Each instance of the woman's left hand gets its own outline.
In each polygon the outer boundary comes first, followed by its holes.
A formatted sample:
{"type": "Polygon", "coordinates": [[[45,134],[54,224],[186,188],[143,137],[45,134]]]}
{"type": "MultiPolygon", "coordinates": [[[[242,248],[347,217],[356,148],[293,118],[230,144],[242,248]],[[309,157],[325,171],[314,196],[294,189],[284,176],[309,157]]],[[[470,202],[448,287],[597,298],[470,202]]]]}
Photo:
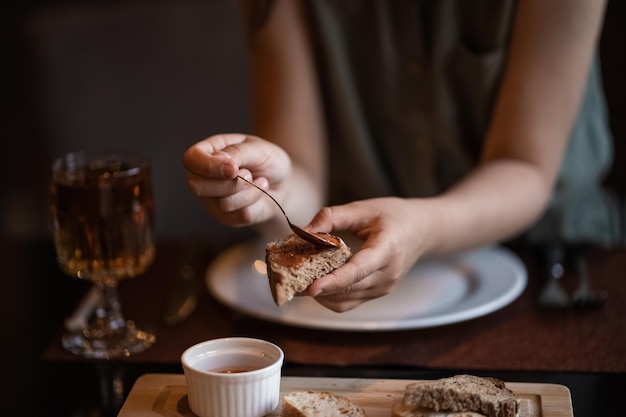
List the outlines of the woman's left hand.
{"type": "Polygon", "coordinates": [[[346,264],[329,274],[315,281],[304,294],[314,297],[319,303],[336,312],[342,312],[350,310],[369,300],[388,294],[413,265],[423,252],[428,222],[427,211],[420,212],[419,207],[427,205],[424,200],[394,198],[390,197],[358,201],[343,205],[323,208],[314,218],[309,226],[311,230],[322,232],[347,231],[363,241],[363,245],[346,264]]]}

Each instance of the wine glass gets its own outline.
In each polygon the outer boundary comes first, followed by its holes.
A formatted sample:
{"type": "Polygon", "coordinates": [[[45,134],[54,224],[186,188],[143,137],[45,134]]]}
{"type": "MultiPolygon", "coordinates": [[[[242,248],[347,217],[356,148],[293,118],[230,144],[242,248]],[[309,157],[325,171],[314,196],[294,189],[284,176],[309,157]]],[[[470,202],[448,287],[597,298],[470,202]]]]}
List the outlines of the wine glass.
{"type": "Polygon", "coordinates": [[[156,340],[155,334],[138,328],[123,316],[118,291],[118,281],[142,274],[153,262],[155,253],[154,205],[150,161],[136,155],[112,151],[88,150],[69,153],[54,160],[51,169],[50,201],[57,263],[64,272],[72,277],[91,281],[99,291],[99,301],[93,318],[85,329],[73,332],[67,331],[62,338],[63,347],[74,353],[89,358],[108,359],[127,356],[143,351],[151,346],[156,340]]]}

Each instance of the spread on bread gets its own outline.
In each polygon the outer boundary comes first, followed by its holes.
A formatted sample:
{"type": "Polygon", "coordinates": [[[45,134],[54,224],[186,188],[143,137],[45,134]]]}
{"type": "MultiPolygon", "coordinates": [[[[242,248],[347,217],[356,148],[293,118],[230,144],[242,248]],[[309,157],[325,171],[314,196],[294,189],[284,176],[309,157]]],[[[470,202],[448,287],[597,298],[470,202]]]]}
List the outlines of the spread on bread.
{"type": "Polygon", "coordinates": [[[269,242],[266,246],[266,260],[268,280],[274,301],[279,306],[293,299],[296,293],[302,292],[317,279],[331,272],[346,263],[352,254],[350,249],[341,238],[328,234],[329,238],[336,239],[339,243],[338,247],[331,247],[313,244],[302,239],[293,233],[283,238],[269,242]]]}

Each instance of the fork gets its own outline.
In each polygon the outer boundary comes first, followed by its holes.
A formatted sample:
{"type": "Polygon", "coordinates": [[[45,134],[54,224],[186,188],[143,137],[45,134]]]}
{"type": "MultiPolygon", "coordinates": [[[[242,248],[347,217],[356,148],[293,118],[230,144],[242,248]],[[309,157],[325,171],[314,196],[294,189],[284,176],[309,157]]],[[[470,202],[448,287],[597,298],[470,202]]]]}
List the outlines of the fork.
{"type": "Polygon", "coordinates": [[[539,305],[552,308],[560,308],[567,307],[570,303],[570,299],[568,295],[561,286],[559,279],[563,276],[564,270],[563,266],[564,250],[562,246],[558,245],[551,245],[543,250],[543,266],[547,273],[547,277],[546,282],[537,300],[539,305]]]}
{"type": "Polygon", "coordinates": [[[590,285],[586,259],[579,251],[575,251],[574,256],[574,264],[579,280],[579,284],[573,295],[572,300],[575,307],[595,308],[602,306],[606,300],[608,295],[606,291],[602,290],[598,291],[592,290],[590,285]]]}

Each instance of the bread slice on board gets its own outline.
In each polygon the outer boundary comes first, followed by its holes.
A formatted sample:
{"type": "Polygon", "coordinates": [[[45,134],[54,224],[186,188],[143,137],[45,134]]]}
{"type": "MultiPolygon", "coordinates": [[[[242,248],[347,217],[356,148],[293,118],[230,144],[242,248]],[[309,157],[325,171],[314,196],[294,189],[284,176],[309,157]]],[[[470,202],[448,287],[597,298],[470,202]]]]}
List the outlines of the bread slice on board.
{"type": "MultiPolygon", "coordinates": [[[[472,412],[489,417],[515,417],[519,415],[520,404],[519,400],[511,390],[507,388],[505,383],[495,378],[486,378],[470,375],[458,375],[451,377],[425,382],[418,382],[407,385],[402,400],[393,406],[392,417],[420,417],[424,416],[433,417],[433,414],[423,414],[424,411],[439,412],[472,412]]],[[[443,416],[450,417],[448,413],[443,416]]]]}
{"type": "Polygon", "coordinates": [[[422,408],[420,409],[415,409],[411,407],[404,407],[400,404],[393,405],[391,417],[396,417],[485,417],[485,415],[473,412],[464,412],[466,411],[458,412],[434,411],[422,408]]]}
{"type": "Polygon", "coordinates": [[[266,261],[269,283],[273,298],[276,304],[280,306],[293,299],[294,295],[305,290],[317,279],[331,272],[346,263],[352,254],[350,249],[341,238],[334,236],[340,243],[339,247],[325,247],[308,242],[293,234],[291,234],[283,238],[269,242],[266,246],[266,261]]]}
{"type": "Polygon", "coordinates": [[[289,393],[283,397],[282,413],[281,417],[367,417],[362,408],[355,404],[348,398],[324,391],[315,391],[303,390],[289,393]]]}

